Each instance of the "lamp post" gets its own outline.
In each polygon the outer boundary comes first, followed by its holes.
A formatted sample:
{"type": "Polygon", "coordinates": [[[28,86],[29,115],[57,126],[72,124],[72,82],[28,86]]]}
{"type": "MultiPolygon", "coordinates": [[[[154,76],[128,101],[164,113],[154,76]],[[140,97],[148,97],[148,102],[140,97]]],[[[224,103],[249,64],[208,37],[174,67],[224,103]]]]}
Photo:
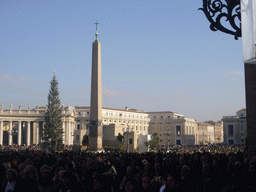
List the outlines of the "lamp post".
{"type": "Polygon", "coordinates": [[[169,127],[166,132],[163,134],[167,136],[167,148],[166,150],[168,153],[169,149],[169,136],[172,135],[170,134],[174,132],[170,131],[169,127]]]}
{"type": "Polygon", "coordinates": [[[130,129],[129,128],[129,124],[127,124],[127,153],[131,152],[129,150],[129,133],[130,129]]]}

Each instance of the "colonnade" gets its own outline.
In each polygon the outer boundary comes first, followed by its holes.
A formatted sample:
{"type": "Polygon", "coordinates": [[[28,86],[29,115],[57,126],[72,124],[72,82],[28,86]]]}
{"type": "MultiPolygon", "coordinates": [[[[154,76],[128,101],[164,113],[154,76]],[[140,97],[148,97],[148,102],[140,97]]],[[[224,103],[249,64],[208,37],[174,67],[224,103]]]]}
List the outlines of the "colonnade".
{"type": "MultiPolygon", "coordinates": [[[[6,120],[0,120],[0,145],[6,144],[11,145],[15,143],[15,144],[20,145],[26,144],[27,145],[37,144],[41,144],[42,140],[42,132],[44,124],[44,122],[42,121],[30,121],[12,120],[14,121],[6,120]],[[18,123],[17,129],[13,130],[13,125],[15,122],[18,123]],[[14,135],[17,135],[17,142],[14,142],[14,138],[13,140],[14,135]],[[8,127],[8,129],[4,130],[4,127],[8,127]],[[8,138],[8,143],[6,142],[6,138],[8,138]],[[4,140],[4,135],[5,137],[5,143],[4,140]]],[[[75,122],[69,121],[63,121],[63,132],[64,130],[63,139],[63,144],[70,145],[72,145],[74,141],[75,122]]]]}
{"type": "Polygon", "coordinates": [[[40,142],[40,132],[39,128],[40,124],[40,121],[20,121],[21,120],[16,121],[0,120],[0,144],[3,145],[4,141],[4,122],[8,122],[9,125],[7,130],[6,131],[7,135],[8,133],[8,145],[12,145],[13,143],[13,136],[16,135],[17,135],[17,145],[25,144],[28,145],[35,144],[39,144],[40,142]],[[14,122],[18,122],[18,128],[17,130],[13,130],[13,124],[14,122]],[[22,140],[22,136],[24,136],[24,135],[23,131],[26,130],[26,141],[22,140]],[[31,135],[31,128],[33,128],[33,134],[31,138],[31,135]],[[35,124],[35,128],[33,125],[31,127],[31,123],[35,124]],[[36,136],[35,137],[35,138],[32,137],[36,136]],[[31,141],[32,139],[32,143],[31,141]]]}

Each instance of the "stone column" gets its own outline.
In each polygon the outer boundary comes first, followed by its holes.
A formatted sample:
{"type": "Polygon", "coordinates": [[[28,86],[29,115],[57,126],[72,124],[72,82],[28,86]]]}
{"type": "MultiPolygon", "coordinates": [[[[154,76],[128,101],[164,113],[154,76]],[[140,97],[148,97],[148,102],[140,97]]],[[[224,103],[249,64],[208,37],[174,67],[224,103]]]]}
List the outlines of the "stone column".
{"type": "Polygon", "coordinates": [[[21,145],[21,121],[18,121],[18,145],[21,145]]]}
{"type": "Polygon", "coordinates": [[[30,144],[30,121],[28,121],[27,124],[27,146],[31,145],[30,144]]]}
{"type": "Polygon", "coordinates": [[[1,120],[0,134],[0,144],[3,145],[3,122],[5,121],[1,120]]]}
{"type": "Polygon", "coordinates": [[[70,121],[69,123],[68,127],[69,125],[69,130],[68,134],[69,138],[69,145],[73,144],[72,143],[71,141],[72,137],[72,124],[70,121]]]}
{"type": "Polygon", "coordinates": [[[12,145],[13,141],[12,132],[12,121],[10,121],[9,124],[9,133],[8,131],[9,136],[8,139],[9,137],[8,145],[12,145]]]}
{"type": "Polygon", "coordinates": [[[36,143],[38,146],[39,142],[39,123],[40,122],[36,121],[36,143]]]}
{"type": "Polygon", "coordinates": [[[65,144],[65,136],[66,132],[65,127],[65,121],[63,121],[63,128],[62,126],[63,130],[63,144],[65,144]]]}
{"type": "Polygon", "coordinates": [[[69,144],[69,129],[70,123],[68,122],[66,122],[66,128],[65,137],[65,141],[67,144],[68,146],[69,144]]]}

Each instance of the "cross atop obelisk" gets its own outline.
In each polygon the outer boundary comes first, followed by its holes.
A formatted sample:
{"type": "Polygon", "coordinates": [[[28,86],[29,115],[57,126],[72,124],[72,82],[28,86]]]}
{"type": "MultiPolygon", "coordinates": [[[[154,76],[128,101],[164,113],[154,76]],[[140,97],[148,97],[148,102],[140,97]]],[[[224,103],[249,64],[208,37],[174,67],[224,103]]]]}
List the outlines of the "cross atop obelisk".
{"type": "Polygon", "coordinates": [[[96,30],[95,37],[96,35],[96,40],[98,40],[98,29],[97,31],[98,27],[97,27],[99,23],[96,21],[96,23],[94,23],[96,26],[96,30]]]}
{"type": "Polygon", "coordinates": [[[92,63],[91,84],[91,96],[90,111],[89,142],[89,151],[91,151],[98,152],[103,151],[102,144],[102,139],[103,135],[102,128],[102,94],[101,73],[101,45],[97,38],[98,36],[97,25],[100,24],[96,22],[96,34],[95,32],[96,40],[93,42],[92,47],[92,63]]]}

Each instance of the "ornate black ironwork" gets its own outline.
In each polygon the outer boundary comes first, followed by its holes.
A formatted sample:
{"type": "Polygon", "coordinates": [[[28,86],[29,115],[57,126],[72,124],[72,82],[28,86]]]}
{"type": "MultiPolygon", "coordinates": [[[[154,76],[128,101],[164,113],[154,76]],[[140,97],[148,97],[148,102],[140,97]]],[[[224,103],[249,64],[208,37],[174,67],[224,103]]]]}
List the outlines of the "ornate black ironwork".
{"type": "Polygon", "coordinates": [[[217,30],[233,35],[236,40],[240,37],[241,37],[241,23],[240,4],[240,0],[203,0],[203,8],[199,8],[199,10],[202,10],[205,14],[207,18],[210,22],[210,29],[213,31],[217,31],[217,30]]]}

